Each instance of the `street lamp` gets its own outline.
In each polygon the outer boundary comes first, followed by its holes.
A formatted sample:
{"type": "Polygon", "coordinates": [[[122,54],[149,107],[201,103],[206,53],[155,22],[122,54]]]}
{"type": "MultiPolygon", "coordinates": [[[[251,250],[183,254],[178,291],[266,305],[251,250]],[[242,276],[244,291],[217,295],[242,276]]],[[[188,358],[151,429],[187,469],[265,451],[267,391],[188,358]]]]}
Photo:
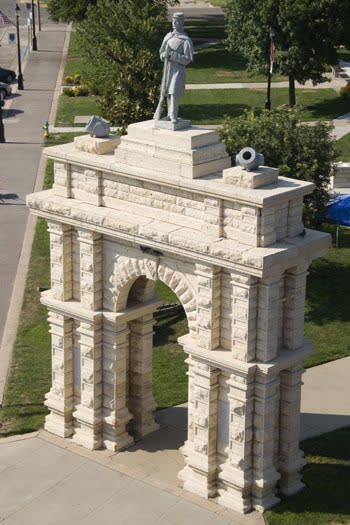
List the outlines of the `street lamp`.
{"type": "Polygon", "coordinates": [[[33,51],[37,51],[37,42],[35,28],[35,17],[34,4],[34,0],[31,0],[31,6],[32,18],[33,30],[32,47],[33,51]]]}
{"type": "Polygon", "coordinates": [[[41,30],[41,19],[40,4],[40,0],[37,0],[37,4],[38,20],[38,27],[40,33],[41,30]]]}
{"type": "Polygon", "coordinates": [[[275,48],[275,32],[273,27],[271,26],[269,31],[270,43],[270,66],[268,75],[267,96],[265,104],[265,109],[270,110],[271,106],[271,81],[273,64],[274,60],[275,48]]]}
{"type": "Polygon", "coordinates": [[[0,95],[0,143],[4,143],[6,142],[5,138],[3,121],[2,116],[2,108],[4,105],[4,101],[0,95]]]}
{"type": "Polygon", "coordinates": [[[19,91],[24,89],[23,82],[23,78],[21,66],[21,60],[20,45],[20,41],[19,20],[19,15],[20,9],[18,5],[17,3],[15,9],[16,19],[17,39],[17,45],[18,65],[18,87],[19,91]]]}

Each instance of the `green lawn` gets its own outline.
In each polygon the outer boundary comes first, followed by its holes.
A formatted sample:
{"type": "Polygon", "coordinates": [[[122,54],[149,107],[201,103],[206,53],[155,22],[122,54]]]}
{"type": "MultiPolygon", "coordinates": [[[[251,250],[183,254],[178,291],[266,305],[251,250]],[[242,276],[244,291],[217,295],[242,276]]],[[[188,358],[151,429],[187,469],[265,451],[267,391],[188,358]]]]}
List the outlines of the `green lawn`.
{"type": "MultiPolygon", "coordinates": [[[[267,77],[263,75],[255,73],[251,73],[246,70],[246,60],[238,53],[233,54],[228,52],[223,45],[217,45],[209,48],[201,49],[195,53],[194,62],[186,68],[186,83],[204,83],[247,82],[262,82],[267,81],[267,77]]],[[[278,75],[273,75],[271,80],[276,81],[286,80],[288,78],[278,75]]]]}
{"type": "Polygon", "coordinates": [[[225,7],[227,4],[227,0],[206,0],[207,2],[216,7],[225,7]]]}
{"type": "Polygon", "coordinates": [[[265,522],[269,525],[320,525],[324,524],[337,525],[350,523],[350,500],[349,496],[350,478],[350,426],[321,436],[303,441],[300,446],[304,450],[307,460],[307,464],[303,470],[303,478],[306,488],[297,495],[283,499],[281,503],[272,509],[264,513],[265,522]]]}
{"type": "Polygon", "coordinates": [[[339,60],[342,60],[350,63],[350,50],[345,48],[341,48],[337,50],[337,56],[339,60]]]}
{"type": "Polygon", "coordinates": [[[337,158],[338,161],[349,162],[350,162],[350,133],[338,140],[337,144],[339,149],[339,154],[337,158]]]}
{"type": "MultiPolygon", "coordinates": [[[[187,90],[181,101],[179,114],[183,118],[190,118],[194,124],[220,124],[226,115],[233,117],[239,116],[244,110],[264,108],[266,97],[266,89],[215,89],[211,90],[187,90]]],[[[330,120],[346,112],[346,108],[335,91],[327,89],[296,89],[296,95],[297,103],[307,107],[301,115],[303,121],[323,120],[330,120]]],[[[272,88],[271,93],[272,109],[288,103],[288,88],[272,88]]]]}
{"type": "Polygon", "coordinates": [[[315,260],[311,265],[307,283],[307,295],[305,315],[305,336],[311,338],[315,351],[305,362],[304,366],[308,367],[350,355],[350,228],[340,227],[339,248],[335,248],[335,226],[323,224],[323,230],[333,234],[333,243],[326,256],[315,260]]]}
{"type": "Polygon", "coordinates": [[[59,101],[58,107],[56,115],[56,119],[55,126],[81,126],[81,124],[74,124],[74,117],[78,115],[99,115],[99,110],[97,104],[99,98],[95,96],[77,97],[70,97],[61,95],[59,101]]]}
{"type": "MultiPolygon", "coordinates": [[[[266,97],[266,89],[215,89],[213,90],[188,90],[182,98],[180,108],[180,117],[192,119],[193,124],[220,124],[226,115],[234,117],[241,115],[245,109],[264,109],[266,97]]],[[[309,121],[325,119],[330,120],[344,113],[346,108],[333,89],[296,89],[297,103],[310,108],[302,111],[302,120],[309,121]]],[[[99,114],[97,103],[99,98],[94,96],[82,97],[69,97],[61,95],[56,116],[56,126],[74,126],[74,116],[99,114]]],[[[271,93],[272,107],[275,108],[288,102],[288,88],[274,88],[271,93]]]]}
{"type": "Polygon", "coordinates": [[[81,52],[77,43],[77,33],[72,30],[70,37],[68,53],[66,62],[62,83],[65,84],[65,80],[64,80],[66,76],[74,76],[75,73],[81,73],[81,65],[82,61],[81,56],[81,52]]]}

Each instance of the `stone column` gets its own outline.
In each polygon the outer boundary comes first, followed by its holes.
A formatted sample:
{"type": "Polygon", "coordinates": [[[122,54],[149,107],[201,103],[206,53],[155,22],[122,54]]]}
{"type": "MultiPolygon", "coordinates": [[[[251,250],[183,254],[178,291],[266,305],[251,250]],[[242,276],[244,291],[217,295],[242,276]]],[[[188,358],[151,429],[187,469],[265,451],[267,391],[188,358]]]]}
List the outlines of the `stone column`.
{"type": "Polygon", "coordinates": [[[232,350],[234,358],[245,361],[252,361],[255,357],[257,330],[257,279],[253,277],[243,275],[235,272],[231,272],[232,295],[233,299],[232,310],[232,350]]]}
{"type": "Polygon", "coordinates": [[[134,434],[138,439],[160,428],[153,418],[153,412],[156,408],[157,404],[154,399],[152,391],[152,359],[153,337],[153,313],[149,313],[129,323],[130,333],[130,371],[129,408],[133,415],[131,426],[134,434]]]}
{"type": "Polygon", "coordinates": [[[256,359],[264,362],[268,362],[276,357],[279,347],[282,343],[281,333],[282,329],[283,309],[282,303],[284,292],[282,274],[281,273],[261,280],[259,284],[258,316],[257,323],[257,334],[256,359]]]}
{"type": "Polygon", "coordinates": [[[210,265],[196,264],[197,286],[197,342],[199,346],[207,350],[212,350],[216,348],[220,345],[220,325],[221,291],[221,279],[220,268],[210,265]]]}
{"type": "Polygon", "coordinates": [[[52,221],[48,221],[48,229],[50,236],[50,256],[51,278],[51,291],[54,299],[61,301],[66,301],[72,299],[72,231],[70,226],[52,221]]]}
{"type": "Polygon", "coordinates": [[[303,453],[299,448],[300,428],[300,410],[301,388],[302,383],[301,376],[304,371],[303,367],[295,367],[291,369],[282,371],[280,375],[281,388],[280,397],[280,439],[279,470],[281,475],[280,486],[281,493],[288,496],[297,492],[305,486],[301,481],[301,476],[299,472],[306,462],[303,453]]]}
{"type": "Polygon", "coordinates": [[[285,294],[286,298],[284,310],[284,347],[291,350],[294,350],[301,347],[304,342],[304,318],[305,302],[307,269],[310,264],[306,263],[290,269],[286,272],[285,281],[285,294]]]}
{"type": "Polygon", "coordinates": [[[217,414],[219,379],[219,370],[206,364],[191,356],[189,363],[189,388],[192,400],[189,404],[189,420],[192,430],[188,437],[191,441],[187,441],[184,448],[186,467],[179,473],[179,477],[184,483],[184,488],[206,498],[216,495],[217,489],[217,465],[216,450],[217,428],[217,414]]]}
{"type": "Polygon", "coordinates": [[[73,438],[76,442],[90,449],[95,449],[101,447],[102,407],[102,372],[101,368],[102,338],[102,330],[101,315],[97,315],[91,322],[86,321],[82,321],[77,331],[80,337],[81,361],[81,402],[77,409],[73,414],[75,420],[74,429],[75,430],[73,438]]]}
{"type": "Polygon", "coordinates": [[[276,470],[275,459],[275,447],[279,447],[276,441],[276,427],[278,424],[279,378],[271,377],[257,370],[255,381],[255,401],[253,429],[254,434],[253,451],[253,467],[254,471],[253,478],[252,499],[253,507],[259,511],[263,511],[269,508],[280,501],[275,495],[275,487],[280,475],[276,470]]]}
{"type": "Polygon", "coordinates": [[[94,232],[78,229],[78,239],[80,247],[80,289],[81,303],[82,307],[92,311],[101,310],[102,306],[102,236],[94,232]]]}
{"type": "Polygon", "coordinates": [[[218,502],[238,512],[249,512],[252,508],[251,493],[253,480],[252,457],[253,422],[254,388],[254,369],[245,377],[232,373],[228,382],[229,390],[228,396],[229,402],[229,440],[227,451],[227,460],[223,466],[219,475],[219,495],[218,502]]]}
{"type": "Polygon", "coordinates": [[[73,371],[72,348],[72,331],[73,323],[71,318],[53,312],[49,312],[49,319],[52,345],[52,386],[49,393],[46,396],[45,404],[49,409],[51,413],[46,417],[45,426],[46,430],[62,437],[70,437],[73,431],[72,421],[73,401],[73,371]]]}
{"type": "Polygon", "coordinates": [[[126,427],[133,416],[128,409],[129,381],[129,332],[126,322],[115,318],[115,314],[108,314],[109,318],[104,320],[103,339],[103,445],[109,450],[118,451],[132,444],[134,440],[127,432],[126,427]]]}

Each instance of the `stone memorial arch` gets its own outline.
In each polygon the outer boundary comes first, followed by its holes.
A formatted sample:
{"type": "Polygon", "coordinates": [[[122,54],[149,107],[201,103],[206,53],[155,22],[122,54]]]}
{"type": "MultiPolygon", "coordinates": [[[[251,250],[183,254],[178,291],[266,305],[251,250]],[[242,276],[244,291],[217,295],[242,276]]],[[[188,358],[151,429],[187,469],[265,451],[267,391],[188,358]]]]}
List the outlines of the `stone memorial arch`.
{"type": "Polygon", "coordinates": [[[48,148],[47,155],[54,160],[54,184],[52,189],[30,195],[27,200],[31,211],[47,220],[51,246],[51,289],[42,294],[42,302],[48,308],[52,339],[52,386],[45,401],[50,411],[45,426],[47,430],[91,449],[102,447],[115,451],[121,450],[157,428],[152,415],[156,405],[152,395],[152,348],[153,314],[161,303],[154,293],[154,283],[159,278],[176,293],[184,308],[188,321],[189,333],[179,339],[188,357],[188,437],[183,449],[186,466],[179,474],[185,488],[204,497],[217,497],[218,503],[242,512],[267,509],[278,501],[278,492],[289,495],[302,488],[299,472],[304,462],[299,446],[299,422],[302,363],[312,350],[303,333],[305,288],[308,267],[312,259],[325,253],[329,244],[328,235],[312,230],[304,230],[302,219],[302,199],[314,189],[311,183],[280,177],[276,169],[263,167],[249,173],[240,167],[231,168],[230,160],[216,132],[194,127],[176,131],[155,128],[153,120],[129,125],[127,137],[100,139],[80,137],[70,144],[48,148]]]}

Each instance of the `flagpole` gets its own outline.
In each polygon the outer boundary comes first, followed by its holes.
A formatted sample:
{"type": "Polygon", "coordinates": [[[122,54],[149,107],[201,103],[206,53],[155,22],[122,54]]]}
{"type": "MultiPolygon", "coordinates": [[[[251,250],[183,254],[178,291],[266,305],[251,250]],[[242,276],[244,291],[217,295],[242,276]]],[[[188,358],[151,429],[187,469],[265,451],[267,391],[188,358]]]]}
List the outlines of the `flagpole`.
{"type": "Polygon", "coordinates": [[[269,33],[270,41],[270,68],[268,74],[267,95],[267,96],[265,104],[265,109],[270,111],[271,107],[271,82],[272,72],[274,57],[274,41],[275,33],[273,28],[271,25],[269,33]]]}

